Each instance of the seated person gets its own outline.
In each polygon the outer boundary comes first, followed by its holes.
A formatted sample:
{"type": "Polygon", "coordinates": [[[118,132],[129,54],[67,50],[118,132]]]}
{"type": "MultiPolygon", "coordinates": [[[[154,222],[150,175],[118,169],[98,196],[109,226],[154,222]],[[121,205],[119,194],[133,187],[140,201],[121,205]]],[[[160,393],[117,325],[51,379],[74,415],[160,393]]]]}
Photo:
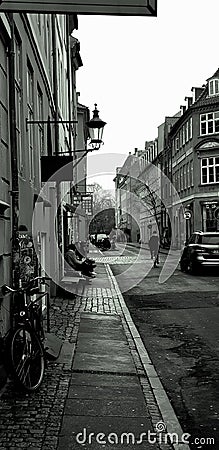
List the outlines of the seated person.
{"type": "Polygon", "coordinates": [[[87,257],[82,245],[81,246],[81,242],[77,242],[74,244],[70,244],[75,246],[75,250],[76,256],[77,256],[79,260],[85,259],[86,261],[87,262],[92,264],[94,268],[95,266],[96,268],[95,260],[91,259],[92,258],[87,258],[87,257]]]}
{"type": "Polygon", "coordinates": [[[81,257],[80,260],[77,254],[77,250],[75,245],[74,244],[70,244],[66,253],[65,254],[65,259],[68,264],[76,271],[80,271],[82,275],[93,278],[97,275],[93,272],[93,268],[96,266],[95,265],[93,260],[89,260],[86,258],[81,257]]]}

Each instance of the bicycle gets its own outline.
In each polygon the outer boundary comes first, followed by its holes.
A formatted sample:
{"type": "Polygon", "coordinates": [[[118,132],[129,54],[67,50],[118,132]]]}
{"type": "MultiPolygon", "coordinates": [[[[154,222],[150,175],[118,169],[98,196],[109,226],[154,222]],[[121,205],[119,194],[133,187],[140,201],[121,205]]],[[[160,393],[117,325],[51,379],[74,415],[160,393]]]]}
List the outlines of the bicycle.
{"type": "Polygon", "coordinates": [[[26,287],[21,287],[14,289],[6,285],[2,286],[2,292],[4,296],[8,293],[12,293],[15,299],[14,303],[16,310],[13,316],[13,324],[6,337],[5,354],[7,358],[7,369],[14,379],[15,383],[26,391],[31,392],[36,391],[42,383],[46,364],[45,351],[43,344],[44,336],[42,321],[42,314],[41,305],[36,303],[43,297],[49,294],[40,292],[39,286],[34,286],[38,281],[42,284],[47,285],[46,280],[51,280],[51,278],[38,276],[31,280],[26,287]],[[35,294],[43,294],[35,300],[30,298],[35,294]]]}

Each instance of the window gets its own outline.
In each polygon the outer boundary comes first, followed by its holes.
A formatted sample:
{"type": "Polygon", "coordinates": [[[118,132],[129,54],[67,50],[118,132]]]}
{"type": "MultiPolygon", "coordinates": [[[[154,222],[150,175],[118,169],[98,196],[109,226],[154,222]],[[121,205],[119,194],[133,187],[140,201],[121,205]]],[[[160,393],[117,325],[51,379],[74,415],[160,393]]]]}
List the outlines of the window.
{"type": "Polygon", "coordinates": [[[184,165],[183,168],[183,177],[184,181],[183,179],[184,188],[185,190],[187,186],[187,182],[186,169],[186,165],[184,165]]]}
{"type": "Polygon", "coordinates": [[[187,164],[187,186],[189,189],[190,185],[190,166],[188,162],[187,164]]]}
{"type": "Polygon", "coordinates": [[[22,71],[21,48],[21,44],[17,36],[15,36],[15,56],[14,60],[15,68],[15,93],[16,115],[16,138],[17,142],[18,164],[18,168],[21,175],[23,175],[24,169],[24,157],[22,149],[21,132],[21,128],[22,106],[22,90],[21,77],[22,71]]]}
{"type": "Polygon", "coordinates": [[[185,127],[183,124],[182,131],[182,145],[186,144],[185,143],[185,127]]]}
{"type": "Polygon", "coordinates": [[[47,14],[45,14],[43,15],[44,21],[44,44],[46,59],[48,55],[48,47],[47,32],[47,14]]]}
{"type": "Polygon", "coordinates": [[[194,233],[189,239],[188,244],[192,244],[196,243],[196,236],[194,233]]]}
{"type": "Polygon", "coordinates": [[[46,42],[47,40],[46,49],[46,55],[47,59],[50,59],[51,54],[50,49],[50,24],[48,19],[46,22],[46,42]]]}
{"type": "Polygon", "coordinates": [[[205,235],[199,236],[199,238],[198,243],[200,244],[204,244],[219,245],[219,237],[217,233],[217,235],[211,234],[213,235],[205,235]]]}
{"type": "MultiPolygon", "coordinates": [[[[37,120],[42,121],[43,121],[43,94],[38,84],[37,89],[37,120]]],[[[44,143],[43,128],[43,124],[42,122],[38,124],[38,140],[39,154],[42,155],[43,155],[44,151],[44,143]]]]}
{"type": "Polygon", "coordinates": [[[186,128],[186,142],[188,142],[189,138],[189,122],[187,121],[185,126],[186,128]]]}
{"type": "Polygon", "coordinates": [[[190,161],[190,186],[193,186],[194,182],[193,175],[193,161],[194,160],[190,161]]]}
{"type": "Polygon", "coordinates": [[[40,34],[41,32],[41,25],[42,27],[41,22],[41,14],[37,14],[37,23],[39,30],[40,34]]]}
{"type": "Polygon", "coordinates": [[[192,116],[189,120],[189,139],[193,138],[192,137],[192,116]]]}
{"type": "Polygon", "coordinates": [[[175,139],[175,147],[176,153],[179,149],[179,139],[178,135],[175,139]]]}
{"type": "Polygon", "coordinates": [[[175,188],[177,192],[179,189],[179,178],[178,177],[179,175],[178,170],[175,175],[175,188]]]}
{"type": "Polygon", "coordinates": [[[203,114],[200,115],[200,134],[203,135],[218,133],[219,131],[219,111],[211,113],[203,114]]]}
{"type": "Polygon", "coordinates": [[[179,134],[179,146],[181,149],[182,145],[182,129],[180,129],[179,134]]]}
{"type": "Polygon", "coordinates": [[[209,81],[209,96],[214,95],[218,95],[219,93],[219,79],[214,79],[209,81]]]}
{"type": "Polygon", "coordinates": [[[202,158],[201,163],[201,183],[204,184],[216,183],[219,182],[219,157],[210,157],[206,158],[202,158]]]}
{"type": "Polygon", "coordinates": [[[180,189],[182,192],[183,188],[183,169],[181,166],[180,171],[180,189]]]}
{"type": "Polygon", "coordinates": [[[63,100],[63,87],[62,89],[63,83],[63,64],[61,60],[61,57],[59,49],[58,51],[57,60],[59,69],[58,74],[58,95],[59,107],[62,112],[63,100]]]}
{"type": "MultiPolygon", "coordinates": [[[[33,71],[31,66],[29,62],[27,64],[27,112],[28,120],[31,121],[33,120],[33,91],[34,93],[33,87],[34,89],[33,82],[34,82],[33,77],[33,71]]],[[[34,180],[34,145],[33,128],[34,128],[32,124],[29,124],[28,129],[28,143],[29,165],[29,176],[30,180],[34,180]]]]}

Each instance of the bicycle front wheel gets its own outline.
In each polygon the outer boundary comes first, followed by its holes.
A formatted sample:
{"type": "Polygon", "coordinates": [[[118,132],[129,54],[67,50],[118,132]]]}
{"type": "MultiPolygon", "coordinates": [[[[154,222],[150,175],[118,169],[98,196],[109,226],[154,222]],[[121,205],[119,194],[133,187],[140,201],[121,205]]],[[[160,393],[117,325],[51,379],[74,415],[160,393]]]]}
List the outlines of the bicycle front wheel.
{"type": "Polygon", "coordinates": [[[43,347],[38,337],[34,331],[25,326],[21,326],[16,329],[12,335],[10,345],[10,355],[12,375],[19,386],[29,392],[37,390],[40,386],[42,382],[45,368],[45,360],[43,347]]]}

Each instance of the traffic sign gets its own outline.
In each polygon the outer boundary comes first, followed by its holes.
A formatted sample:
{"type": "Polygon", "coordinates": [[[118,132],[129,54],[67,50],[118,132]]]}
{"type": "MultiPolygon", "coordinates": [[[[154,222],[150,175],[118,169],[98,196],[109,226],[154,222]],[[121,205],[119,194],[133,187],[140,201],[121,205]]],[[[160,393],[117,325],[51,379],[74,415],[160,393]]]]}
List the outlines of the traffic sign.
{"type": "Polygon", "coordinates": [[[185,211],[184,214],[184,218],[188,220],[189,218],[190,220],[192,216],[191,211],[185,211]]]}

